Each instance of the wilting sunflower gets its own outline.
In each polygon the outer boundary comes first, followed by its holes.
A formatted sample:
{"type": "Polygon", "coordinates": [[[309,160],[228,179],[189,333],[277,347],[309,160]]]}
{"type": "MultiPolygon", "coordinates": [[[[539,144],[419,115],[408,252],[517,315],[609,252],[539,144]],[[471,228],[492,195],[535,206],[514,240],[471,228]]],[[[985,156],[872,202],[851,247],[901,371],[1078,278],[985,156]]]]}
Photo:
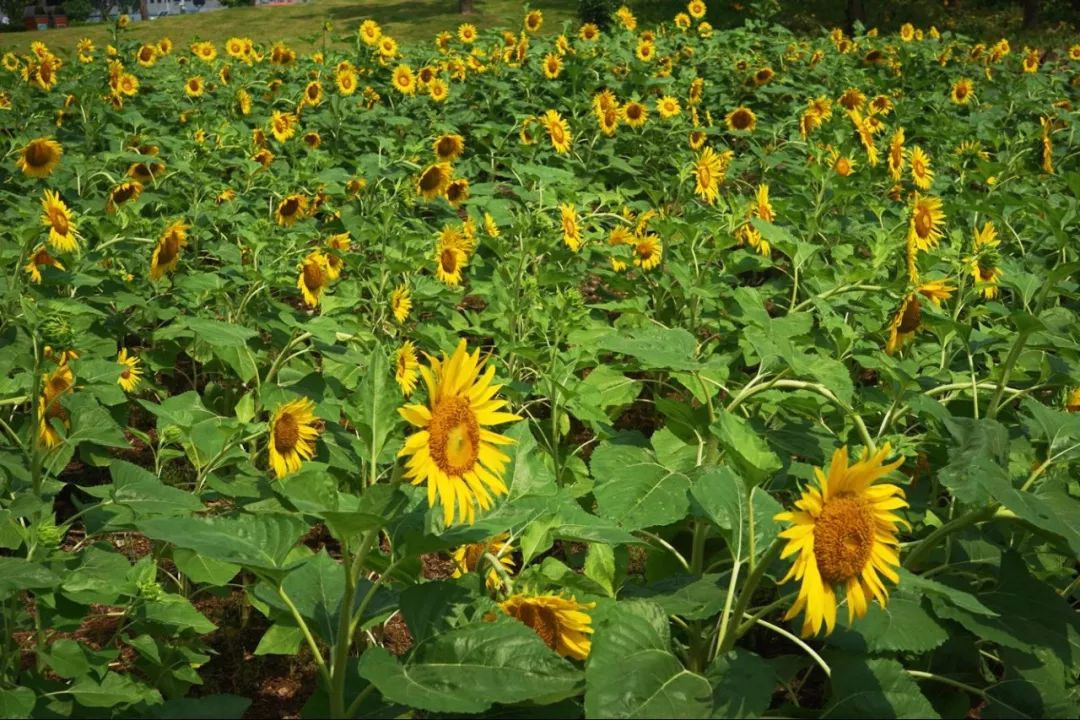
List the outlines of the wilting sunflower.
{"type": "Polygon", "coordinates": [[[320,250],[314,250],[304,258],[297,280],[297,288],[300,289],[305,303],[309,307],[318,307],[321,296],[330,281],[327,256],[320,250]]]}
{"type": "Polygon", "coordinates": [[[451,167],[449,163],[441,162],[430,165],[424,169],[417,181],[417,191],[425,200],[431,200],[445,194],[447,188],[450,183],[451,167]]]}
{"type": "Polygon", "coordinates": [[[656,108],[659,115],[665,119],[669,119],[679,115],[681,111],[681,107],[678,100],[671,96],[664,96],[659,99],[656,104],[656,108]]]}
{"type": "Polygon", "coordinates": [[[759,218],[770,223],[775,221],[775,213],[769,198],[769,186],[766,184],[760,184],[757,189],[755,195],[755,204],[753,208],[754,215],[759,218]]]}
{"type": "Polygon", "coordinates": [[[31,276],[30,278],[33,283],[40,283],[42,279],[40,268],[42,266],[49,266],[61,270],[65,269],[61,263],[50,255],[44,245],[38,245],[31,254],[28,262],[24,267],[24,271],[31,276]]]}
{"type": "Polygon", "coordinates": [[[187,243],[187,232],[189,228],[181,219],[168,225],[158,240],[152,254],[150,275],[154,282],[175,269],[179,261],[180,251],[187,243]]]}
{"type": "Polygon", "coordinates": [[[913,146],[909,152],[909,161],[911,169],[912,180],[919,189],[926,190],[930,188],[933,180],[933,173],[930,163],[930,157],[918,146],[913,146]]]}
{"type": "Polygon", "coordinates": [[[60,252],[72,252],[78,250],[78,239],[71,211],[56,192],[46,189],[41,202],[43,210],[41,221],[43,225],[49,228],[48,242],[60,252]]]}
{"type": "Polygon", "coordinates": [[[395,354],[395,379],[404,396],[408,397],[412,395],[419,378],[419,365],[415,345],[410,341],[405,341],[395,354]]]}
{"type": "Polygon", "coordinates": [[[446,187],[445,196],[450,205],[456,208],[469,197],[469,181],[465,178],[458,178],[451,181],[446,187]]]}
{"type": "Polygon", "coordinates": [[[398,410],[403,418],[420,430],[408,437],[398,456],[409,456],[406,466],[406,476],[415,485],[427,483],[429,507],[433,507],[438,499],[442,504],[444,525],[448,526],[453,522],[456,508],[458,521],[473,524],[476,505],[485,510],[492,506],[492,495],[503,495],[508,492],[501,475],[510,459],[495,446],[510,444],[511,440],[485,427],[519,421],[520,416],[501,410],[508,402],[496,396],[502,386],[491,384],[496,368],[480,360],[480,349],[470,354],[462,338],[452,356],[443,355],[441,360],[428,356],[430,367],[419,368],[428,389],[428,405],[408,405],[398,410]]]}
{"type": "Polygon", "coordinates": [[[18,168],[27,176],[37,178],[49,177],[59,163],[63,152],[63,148],[60,143],[50,138],[37,138],[32,140],[21,150],[17,164],[18,168]]]}
{"type": "Polygon", "coordinates": [[[309,203],[308,198],[301,194],[291,194],[284,197],[278,205],[275,212],[276,216],[276,223],[282,226],[287,227],[291,226],[304,217],[307,213],[309,203]]]}
{"type": "Polygon", "coordinates": [[[938,198],[930,196],[921,196],[916,192],[912,208],[908,233],[909,239],[919,251],[927,251],[937,246],[943,234],[941,230],[945,217],[942,207],[942,201],[938,198]]]}
{"type": "Polygon", "coordinates": [[[983,225],[982,229],[975,229],[973,233],[974,255],[971,260],[971,273],[975,282],[975,286],[986,299],[992,299],[997,297],[999,293],[999,283],[1002,273],[1000,268],[999,243],[995,226],[989,221],[983,225]]]}
{"type": "Polygon", "coordinates": [[[595,603],[579,603],[573,595],[568,599],[556,594],[533,595],[515,594],[500,604],[500,608],[509,615],[533,629],[550,648],[560,655],[577,660],[586,660],[592,647],[589,635],[593,632],[590,615],[583,611],[595,608],[595,603]]]}
{"type": "Polygon", "coordinates": [[[433,149],[436,156],[440,162],[451,162],[457,159],[463,154],[465,147],[464,138],[458,134],[445,134],[438,137],[433,144],[433,149]]]}
{"type": "Polygon", "coordinates": [[[269,433],[270,437],[268,447],[269,461],[276,477],[280,478],[298,470],[304,460],[309,460],[315,455],[315,443],[320,433],[314,413],[315,405],[310,399],[302,398],[281,405],[274,412],[269,424],[269,433]]]}
{"type": "Polygon", "coordinates": [[[695,191],[707,204],[713,204],[719,196],[719,184],[723,182],[729,164],[733,156],[732,152],[728,151],[718,154],[710,147],[706,147],[697,157],[694,170],[695,178],[695,191]]]}
{"type": "Polygon", "coordinates": [[[411,311],[412,307],[411,293],[407,285],[403,284],[393,290],[390,301],[391,311],[397,323],[401,324],[406,321],[411,311]]]}
{"type": "Polygon", "coordinates": [[[894,583],[900,582],[894,567],[899,565],[898,524],[908,524],[893,512],[908,506],[901,487],[877,481],[902,465],[902,458],[886,465],[884,461],[892,451],[887,443],[875,453],[865,451],[858,462],[849,466],[846,445],[834,452],[827,477],[821,469],[815,468],[816,486],[805,490],[792,511],[780,513],[773,519],[792,524],[779,535],[788,541],[781,554],[782,559],[797,554],[790,570],[781,582],[802,582],[797,599],[784,617],[790,619],[804,612],[802,636],[818,634],[824,624],[826,633],[831,633],[836,623],[838,589],[846,595],[849,621],[865,616],[870,601],[874,599],[884,608],[889,596],[880,574],[894,583]]]}
{"type": "Polygon", "coordinates": [[[546,111],[540,120],[547,130],[553,147],[558,154],[568,153],[571,147],[572,137],[567,123],[556,110],[551,109],[546,111]]]}
{"type": "Polygon", "coordinates": [[[121,367],[117,382],[125,392],[134,392],[140,383],[142,372],[139,367],[140,361],[138,357],[134,355],[129,356],[126,348],[121,348],[117,357],[117,361],[121,367]]]}
{"type": "Polygon", "coordinates": [[[544,58],[542,65],[543,72],[546,78],[552,80],[557,79],[561,73],[563,68],[563,62],[559,55],[552,53],[548,53],[544,58]]]}
{"type": "Polygon", "coordinates": [[[756,115],[748,107],[740,106],[730,112],[725,117],[725,123],[729,130],[734,131],[744,131],[751,132],[755,129],[757,121],[756,115]]]}
{"type": "MultiPolygon", "coordinates": [[[[507,574],[512,574],[516,564],[512,555],[515,548],[509,543],[509,533],[502,533],[484,542],[463,545],[453,550],[451,556],[455,566],[451,577],[458,578],[470,572],[477,572],[490,563],[490,559],[485,563],[485,556],[489,555],[497,560],[507,574]]],[[[486,586],[493,591],[497,589],[503,584],[500,572],[491,566],[486,575],[486,586]]]]}
{"type": "Polygon", "coordinates": [[[567,247],[573,252],[578,252],[580,248],[582,238],[580,228],[578,223],[576,210],[573,204],[563,203],[560,207],[560,220],[563,233],[563,240],[567,247]]]}

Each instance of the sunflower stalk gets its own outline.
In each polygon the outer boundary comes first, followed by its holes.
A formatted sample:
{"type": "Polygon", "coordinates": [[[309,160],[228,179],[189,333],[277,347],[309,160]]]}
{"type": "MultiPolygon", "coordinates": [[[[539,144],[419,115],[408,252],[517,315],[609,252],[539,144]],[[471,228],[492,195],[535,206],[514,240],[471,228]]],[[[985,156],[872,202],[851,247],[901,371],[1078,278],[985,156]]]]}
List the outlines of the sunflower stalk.
{"type": "MultiPolygon", "coordinates": [[[[786,541],[778,537],[771,545],[762,558],[752,568],[732,611],[730,616],[722,618],[720,627],[718,629],[716,650],[713,654],[713,658],[732,649],[737,641],[749,628],[743,629],[743,617],[757,587],[763,578],[768,568],[779,556],[786,541]]],[[[754,562],[752,556],[747,564],[754,562]]]]}
{"type": "Polygon", "coordinates": [[[1030,326],[1020,330],[1005,362],[1002,373],[995,392],[988,407],[986,415],[986,419],[994,419],[1000,409],[1002,397],[1009,382],[1014,367],[1030,336],[1036,329],[1030,326]]]}
{"type": "Polygon", "coordinates": [[[345,574],[345,587],[339,615],[339,621],[328,678],[330,713],[331,718],[346,718],[345,698],[346,672],[349,654],[352,644],[352,632],[354,616],[362,613],[376,586],[371,588],[364,599],[365,601],[355,614],[352,608],[360,572],[377,536],[377,531],[370,530],[362,535],[355,555],[350,556],[347,542],[342,545],[342,567],[345,574]]]}

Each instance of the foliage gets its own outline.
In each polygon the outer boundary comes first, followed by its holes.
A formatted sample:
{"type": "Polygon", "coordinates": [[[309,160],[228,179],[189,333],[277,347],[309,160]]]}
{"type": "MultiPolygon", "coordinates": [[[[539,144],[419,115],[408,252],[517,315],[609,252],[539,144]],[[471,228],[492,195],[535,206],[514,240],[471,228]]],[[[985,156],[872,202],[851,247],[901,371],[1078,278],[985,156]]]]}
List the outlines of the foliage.
{"type": "Polygon", "coordinates": [[[253,700],[213,685],[220,642],[239,642],[254,659],[283,654],[312,669],[304,716],[367,717],[483,714],[588,717],[1075,717],[1078,711],[1080,503],[1079,141],[1076,133],[1080,48],[989,45],[931,27],[802,38],[760,21],[722,32],[697,18],[645,25],[624,9],[597,39],[569,25],[561,37],[537,14],[504,32],[462,27],[425,43],[382,43],[378,26],[325,27],[310,54],[275,39],[232,38],[221,44],[145,38],[113,23],[108,40],[57,55],[41,45],[4,58],[0,128],[8,141],[0,192],[0,578],[0,709],[7,716],[242,717],[253,700]],[[836,627],[818,599],[836,596],[836,627]]]}

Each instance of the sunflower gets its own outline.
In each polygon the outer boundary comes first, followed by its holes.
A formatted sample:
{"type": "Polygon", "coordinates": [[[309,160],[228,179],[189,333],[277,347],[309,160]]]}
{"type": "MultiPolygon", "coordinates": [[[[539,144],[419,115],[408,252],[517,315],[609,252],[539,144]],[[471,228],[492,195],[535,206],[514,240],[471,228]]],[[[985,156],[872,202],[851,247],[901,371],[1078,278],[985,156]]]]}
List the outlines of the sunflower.
{"type": "Polygon", "coordinates": [[[748,107],[740,106],[730,112],[725,117],[725,123],[729,130],[734,131],[744,131],[751,132],[755,129],[757,121],[756,115],[748,107]]]}
{"type": "Polygon", "coordinates": [[[553,80],[558,78],[563,68],[563,62],[559,55],[552,53],[548,53],[544,58],[542,66],[543,72],[546,78],[553,80]]]}
{"type": "Polygon", "coordinates": [[[926,251],[936,247],[942,236],[941,227],[945,219],[941,199],[930,196],[921,196],[916,192],[912,208],[908,233],[909,239],[919,251],[926,251]]]}
{"type": "Polygon", "coordinates": [[[695,191],[707,204],[714,204],[719,195],[719,184],[723,182],[729,164],[733,156],[731,150],[718,154],[710,147],[706,147],[698,156],[695,163],[694,172],[696,184],[695,191]]]}
{"type": "Polygon", "coordinates": [[[325,254],[326,262],[326,271],[327,275],[330,280],[336,280],[340,277],[344,262],[340,254],[348,251],[351,244],[350,234],[347,232],[331,235],[326,242],[327,247],[331,252],[325,254]]]}
{"type": "Polygon", "coordinates": [[[368,18],[362,22],[357,30],[362,42],[366,45],[371,46],[376,44],[382,36],[381,28],[377,22],[368,18]]]}
{"type": "Polygon", "coordinates": [[[883,575],[894,583],[900,582],[894,567],[900,564],[897,524],[908,524],[892,511],[908,507],[902,487],[876,482],[902,465],[902,458],[886,465],[884,461],[892,451],[887,443],[873,454],[866,450],[858,462],[849,467],[847,446],[834,451],[828,474],[815,467],[817,486],[806,489],[792,511],[780,513],[773,519],[792,524],[779,535],[788,541],[781,554],[782,559],[798,553],[790,570],[781,582],[802,581],[798,597],[785,616],[789,620],[804,611],[802,634],[808,636],[819,633],[824,623],[826,633],[832,633],[836,620],[838,587],[846,594],[849,621],[865,616],[870,600],[875,598],[883,608],[887,603],[887,591],[879,575],[883,575]]]}
{"type": "Polygon", "coordinates": [[[270,129],[274,137],[279,143],[283,143],[295,135],[297,122],[297,118],[295,114],[278,111],[273,111],[270,121],[270,129]]]}
{"type": "Polygon", "coordinates": [[[634,31],[637,27],[637,20],[632,11],[627,6],[623,5],[615,12],[615,16],[619,19],[620,23],[625,30],[634,31]]]}
{"type": "Polygon", "coordinates": [[[707,140],[707,135],[704,130],[697,129],[689,132],[688,137],[688,143],[691,149],[695,151],[701,150],[704,146],[707,140]]]}
{"type": "Polygon", "coordinates": [[[32,140],[21,150],[17,165],[24,175],[36,178],[48,177],[59,164],[63,149],[60,143],[50,138],[37,138],[32,140]]]}
{"type": "Polygon", "coordinates": [[[200,76],[194,76],[189,78],[185,81],[184,88],[185,94],[189,97],[193,98],[200,97],[204,94],[205,88],[205,84],[203,78],[200,76]]]}
{"type": "Polygon", "coordinates": [[[137,200],[142,191],[142,184],[135,180],[121,182],[110,191],[106,207],[107,214],[114,214],[119,206],[131,201],[137,200]]]}
{"type": "Polygon", "coordinates": [[[572,137],[567,123],[556,110],[550,109],[541,116],[540,121],[547,129],[551,143],[556,152],[561,154],[568,153],[571,147],[572,137]]]}
{"type": "Polygon", "coordinates": [[[428,86],[428,91],[432,99],[436,102],[442,103],[448,98],[449,92],[449,86],[447,82],[440,78],[434,78],[428,86]]]}
{"type": "Polygon", "coordinates": [[[658,114],[665,119],[669,119],[678,115],[681,111],[681,107],[679,101],[675,98],[671,96],[664,96],[657,101],[656,106],[658,114]]]}
{"type": "Polygon", "coordinates": [[[206,41],[195,43],[191,46],[191,50],[194,55],[201,60],[208,63],[213,61],[217,56],[217,49],[211,42],[206,41]]]}
{"type": "Polygon", "coordinates": [[[902,179],[903,170],[905,166],[905,147],[904,149],[905,136],[903,128],[899,128],[893,135],[891,139],[887,160],[888,170],[890,177],[894,182],[898,182],[902,179]]]}
{"type": "Polygon", "coordinates": [[[496,369],[491,365],[485,371],[479,348],[470,355],[462,338],[452,356],[443,355],[441,360],[428,356],[430,368],[420,366],[428,391],[428,405],[408,405],[398,410],[403,418],[421,430],[408,437],[398,456],[410,456],[406,464],[406,476],[415,485],[427,483],[429,507],[434,507],[437,498],[442,504],[444,525],[453,523],[456,508],[458,521],[473,524],[476,506],[486,510],[492,505],[491,494],[504,495],[508,491],[501,477],[509,458],[495,447],[513,441],[484,427],[521,420],[519,416],[502,410],[507,401],[495,397],[502,386],[491,384],[496,369]]]}
{"type": "Polygon", "coordinates": [[[1076,387],[1070,392],[1066,400],[1065,405],[1066,411],[1072,413],[1076,413],[1080,412],[1080,387],[1076,387]]]}
{"type": "Polygon", "coordinates": [[[301,398],[281,405],[275,410],[269,424],[269,441],[268,445],[269,463],[276,477],[280,478],[299,469],[304,460],[309,460],[315,455],[315,443],[320,433],[314,413],[315,405],[310,399],[301,398]]]}
{"type": "Polygon", "coordinates": [[[71,211],[56,192],[51,190],[45,190],[41,203],[43,210],[41,221],[43,225],[49,228],[48,242],[56,249],[61,252],[72,252],[78,250],[78,236],[76,232],[71,211]]]}
{"type": "Polygon", "coordinates": [[[837,102],[848,111],[861,110],[866,100],[866,95],[856,88],[848,88],[841,96],[837,102]]]}
{"type": "Polygon", "coordinates": [[[563,240],[566,246],[573,252],[578,252],[581,245],[582,237],[577,218],[576,210],[573,204],[567,204],[565,203],[560,206],[560,220],[563,233],[563,240]]]}
{"type": "Polygon", "coordinates": [[[416,91],[416,80],[413,72],[410,66],[403,64],[394,69],[392,76],[392,85],[401,93],[407,95],[413,95],[416,91]]]}
{"type": "Polygon", "coordinates": [[[291,194],[284,197],[279,203],[275,211],[277,224],[286,227],[291,226],[306,215],[308,209],[309,203],[308,199],[303,195],[299,194],[291,194]]]}
{"type": "Polygon", "coordinates": [[[442,162],[433,164],[424,169],[417,181],[417,191],[425,200],[431,200],[444,194],[450,183],[451,168],[449,163],[442,162]]]}
{"type": "Polygon", "coordinates": [[[447,185],[445,193],[446,198],[452,207],[457,207],[469,197],[469,181],[465,178],[456,178],[447,185]]]}
{"type": "Polygon", "coordinates": [[[910,163],[912,179],[915,185],[922,190],[926,190],[930,188],[933,180],[933,172],[930,166],[930,157],[918,146],[914,146],[910,149],[908,159],[910,163]]]}
{"type": "Polygon", "coordinates": [[[138,357],[133,355],[129,356],[126,348],[121,348],[117,357],[117,361],[121,366],[121,370],[118,377],[117,383],[122,387],[125,392],[134,392],[137,388],[141,380],[142,371],[139,368],[140,361],[138,357]]]}
{"type": "Polygon", "coordinates": [[[769,67],[766,66],[756,71],[753,77],[753,82],[755,86],[761,86],[771,82],[775,75],[774,71],[769,67]]]}
{"type": "MultiPolygon", "coordinates": [[[[509,533],[502,533],[484,542],[468,544],[458,547],[451,552],[451,558],[454,563],[453,578],[459,578],[470,572],[477,572],[486,564],[491,564],[491,560],[485,563],[485,555],[496,559],[507,575],[512,574],[515,568],[515,562],[512,555],[514,548],[509,541],[509,533]]],[[[500,572],[491,566],[486,576],[486,586],[491,590],[496,590],[501,587],[502,583],[500,572]]]]}
{"type": "Polygon", "coordinates": [[[153,251],[151,261],[151,278],[154,282],[176,268],[179,260],[180,251],[187,243],[187,232],[189,228],[181,219],[168,225],[157,242],[153,251]]]}
{"type": "Polygon", "coordinates": [[[543,15],[541,11],[537,10],[531,10],[525,17],[524,24],[527,31],[531,33],[537,32],[543,24],[543,15]]]}
{"type": "Polygon", "coordinates": [[[378,42],[379,53],[382,58],[387,59],[395,57],[398,53],[398,45],[395,39],[389,36],[382,36],[378,42]]]}
{"type": "MultiPolygon", "coordinates": [[[[634,246],[636,242],[634,234],[625,225],[616,225],[610,232],[608,238],[609,247],[634,246]]],[[[611,262],[613,270],[617,272],[621,272],[625,270],[628,264],[618,257],[611,256],[611,262]]]]}
{"type": "Polygon", "coordinates": [[[496,238],[500,236],[499,228],[493,216],[486,211],[483,216],[483,223],[484,229],[487,235],[492,238],[496,238]]]}
{"type": "Polygon", "coordinates": [[[158,50],[156,46],[151,44],[143,44],[138,50],[136,54],[137,62],[144,67],[150,67],[156,62],[158,54],[158,50]]]}
{"type": "Polygon", "coordinates": [[[462,269],[467,261],[467,254],[459,247],[440,244],[436,249],[436,275],[439,280],[450,287],[456,287],[460,284],[462,277],[462,269]]]}
{"type": "Polygon", "coordinates": [[[593,632],[590,615],[583,611],[595,608],[595,603],[579,603],[573,595],[569,599],[551,593],[540,595],[515,594],[499,604],[504,612],[533,629],[550,648],[560,655],[577,660],[586,660],[592,647],[589,635],[593,632]]]}
{"type": "Polygon", "coordinates": [[[41,442],[49,449],[61,443],[62,437],[53,426],[52,419],[59,419],[64,427],[68,427],[68,413],[62,406],[60,398],[73,392],[75,381],[73,370],[64,361],[56,370],[43,376],[42,387],[42,394],[39,398],[39,416],[38,435],[41,442]]]}
{"type": "Polygon", "coordinates": [[[472,43],[477,39],[477,30],[474,25],[467,23],[462,23],[458,29],[458,37],[462,42],[467,44],[472,43]]]}
{"type": "Polygon", "coordinates": [[[600,30],[598,26],[593,23],[586,23],[581,26],[578,35],[580,39],[586,42],[592,42],[598,39],[600,35],[600,30]]]}
{"type": "Polygon", "coordinates": [[[940,306],[941,302],[950,298],[955,289],[944,281],[937,280],[924,283],[918,286],[916,290],[907,295],[897,310],[890,324],[889,335],[885,349],[887,354],[892,355],[912,339],[922,323],[922,307],[920,296],[927,298],[936,306],[940,306]]]}
{"type": "Polygon", "coordinates": [[[638,42],[636,47],[635,54],[638,59],[644,62],[649,62],[655,59],[656,53],[655,46],[653,42],[643,39],[638,42]]]}
{"type": "Polygon", "coordinates": [[[967,105],[973,95],[973,83],[970,79],[964,78],[956,81],[951,87],[950,96],[952,103],[960,105],[967,105]]]}
{"type": "Polygon", "coordinates": [[[308,148],[313,150],[319,148],[322,142],[321,135],[316,131],[309,131],[303,135],[303,141],[308,148]]]}
{"type": "Polygon", "coordinates": [[[358,77],[355,70],[350,68],[343,71],[336,73],[335,78],[336,85],[340,94],[344,96],[350,96],[355,93],[358,83],[358,77]]]}
{"type": "Polygon", "coordinates": [[[313,107],[316,107],[322,103],[323,99],[323,89],[321,83],[317,80],[312,80],[306,85],[302,102],[302,104],[313,107]]]}
{"type": "Polygon", "coordinates": [[[392,291],[390,302],[391,311],[397,323],[402,324],[407,320],[412,308],[412,304],[411,293],[407,285],[401,284],[392,291]]]}
{"type": "Polygon", "coordinates": [[[999,266],[1000,260],[998,249],[999,243],[996,230],[992,222],[987,221],[981,230],[975,228],[973,235],[975,255],[971,260],[971,271],[976,287],[986,299],[992,299],[997,297],[999,293],[999,283],[1002,273],[999,266]]]}
{"type": "Polygon", "coordinates": [[[645,270],[650,270],[658,266],[661,261],[663,253],[663,246],[659,237],[653,233],[642,233],[635,236],[633,242],[633,264],[645,270]]]}
{"type": "Polygon", "coordinates": [[[415,345],[410,341],[405,341],[395,354],[395,379],[404,396],[409,397],[413,392],[419,378],[419,365],[415,345]]]}
{"type": "Polygon", "coordinates": [[[755,204],[753,211],[755,216],[767,222],[773,223],[775,219],[775,214],[769,198],[769,186],[766,184],[760,184],[757,189],[755,195],[755,204]]]}
{"type": "Polygon", "coordinates": [[[1024,58],[1023,59],[1023,73],[1035,73],[1038,71],[1040,64],[1040,58],[1041,52],[1037,49],[1026,49],[1024,58]]]}
{"type": "Polygon", "coordinates": [[[617,130],[621,115],[620,108],[614,107],[602,111],[597,116],[600,129],[603,134],[608,137],[613,137],[617,130]]]}
{"type": "Polygon", "coordinates": [[[434,141],[433,148],[435,155],[440,162],[452,162],[461,156],[465,149],[464,138],[458,134],[445,134],[440,136],[434,141]]]}
{"type": "Polygon", "coordinates": [[[39,244],[33,251],[30,256],[28,263],[24,266],[24,271],[31,276],[30,278],[33,283],[40,283],[42,279],[40,270],[40,266],[50,266],[60,270],[65,270],[63,265],[49,254],[45,246],[39,244]]]}
{"type": "Polygon", "coordinates": [[[837,154],[832,165],[834,171],[842,177],[847,177],[851,175],[856,164],[854,160],[845,155],[837,154]]]}

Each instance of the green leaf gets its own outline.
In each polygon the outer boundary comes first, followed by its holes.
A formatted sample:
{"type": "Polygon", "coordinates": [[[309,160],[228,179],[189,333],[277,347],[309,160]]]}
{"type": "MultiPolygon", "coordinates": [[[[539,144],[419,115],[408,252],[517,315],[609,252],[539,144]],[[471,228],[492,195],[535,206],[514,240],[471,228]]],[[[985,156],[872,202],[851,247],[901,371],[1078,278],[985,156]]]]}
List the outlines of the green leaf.
{"type": "Polygon", "coordinates": [[[0,718],[25,718],[32,717],[37,698],[33,690],[25,687],[17,687],[10,689],[0,690],[0,718]]]}
{"type": "Polygon", "coordinates": [[[575,417],[585,422],[608,423],[612,421],[617,410],[631,404],[637,397],[641,390],[641,382],[627,377],[620,372],[606,365],[600,365],[592,369],[588,377],[578,382],[572,389],[573,394],[566,404],[575,417]]]}
{"type": "Polygon", "coordinates": [[[174,548],[172,555],[173,560],[178,570],[186,575],[195,582],[221,587],[229,583],[241,570],[239,565],[208,558],[195,551],[183,548],[174,548]]]}
{"type": "Polygon", "coordinates": [[[162,702],[161,693],[149,686],[135,681],[131,676],[109,671],[100,682],[90,676],[83,677],[73,684],[68,690],[78,703],[89,708],[109,708],[119,705],[127,705],[143,702],[151,704],[158,704],[162,702]]]}
{"type": "Polygon", "coordinates": [[[770,448],[759,432],[755,431],[745,419],[732,413],[721,411],[709,430],[719,439],[720,445],[744,478],[756,485],[769,477],[782,467],[780,460],[770,448]]]}
{"type": "Polygon", "coordinates": [[[940,717],[899,662],[889,659],[875,659],[832,652],[826,657],[832,669],[832,689],[831,702],[821,714],[820,718],[936,718],[940,717]]]}
{"type": "Polygon", "coordinates": [[[210,558],[262,570],[279,570],[286,567],[286,556],[307,528],[306,522],[295,516],[268,514],[204,518],[163,518],[138,522],[138,527],[150,538],[163,541],[204,554],[210,558]]]}
{"type": "Polygon", "coordinates": [[[671,651],[669,631],[663,613],[650,603],[631,601],[608,607],[595,630],[586,670],[585,712],[586,718],[694,718],[709,717],[712,707],[712,689],[705,677],[687,670],[671,651]]]}
{"type": "Polygon", "coordinates": [[[278,624],[274,624],[264,633],[254,652],[255,656],[268,655],[295,655],[304,641],[303,634],[299,627],[278,624]]]}
{"type": "Polygon", "coordinates": [[[689,508],[688,492],[690,484],[687,474],[662,466],[650,451],[640,447],[604,443],[597,448],[591,457],[591,470],[596,483],[594,489],[599,515],[613,520],[628,531],[672,523],[684,517],[689,508]]]}
{"type": "Polygon", "coordinates": [[[0,556],[0,599],[6,599],[14,593],[24,590],[50,588],[56,585],[61,579],[48,569],[35,563],[22,558],[0,556]]]}
{"type": "Polygon", "coordinates": [[[584,565],[584,575],[604,587],[610,597],[615,597],[615,579],[616,571],[614,550],[611,545],[603,543],[591,543],[588,548],[584,565]]]}
{"type": "Polygon", "coordinates": [[[977,614],[993,617],[998,614],[988,608],[975,596],[931,579],[913,574],[903,568],[896,569],[900,577],[899,586],[911,592],[943,600],[958,608],[977,614]]]}
{"type": "Polygon", "coordinates": [[[947,419],[945,425],[958,443],[949,450],[949,462],[938,474],[940,481],[960,501],[974,505],[985,505],[991,496],[985,484],[986,478],[993,477],[1009,482],[1003,466],[1008,454],[1008,430],[996,420],[952,417],[947,419]]]}
{"type": "Polygon", "coordinates": [[[229,694],[215,694],[194,698],[175,698],[167,701],[159,707],[154,708],[149,716],[158,720],[241,720],[251,703],[251,699],[229,694]]]}
{"type": "Polygon", "coordinates": [[[373,684],[386,699],[425,711],[445,713],[480,713],[497,703],[517,703],[529,700],[557,699],[574,693],[580,682],[580,672],[548,648],[535,632],[523,624],[508,618],[500,618],[493,622],[483,622],[452,629],[417,645],[405,663],[400,663],[383,647],[370,647],[363,653],[359,666],[359,674],[373,684]]]}
{"type": "Polygon", "coordinates": [[[194,332],[194,337],[211,345],[226,347],[237,347],[245,345],[247,341],[257,336],[257,331],[234,324],[206,318],[187,316],[178,321],[180,327],[185,326],[194,332]]]}
{"type": "Polygon", "coordinates": [[[677,615],[688,620],[700,620],[716,615],[722,608],[725,600],[726,582],[722,585],[720,581],[722,576],[718,574],[707,574],[699,577],[684,574],[668,577],[645,586],[629,585],[622,590],[621,597],[648,600],[657,604],[669,615],[677,615]]]}
{"type": "Polygon", "coordinates": [[[743,482],[729,466],[711,466],[702,469],[693,479],[691,494],[697,505],[697,510],[722,530],[730,532],[741,525],[744,516],[745,488],[743,482]]]}
{"type": "Polygon", "coordinates": [[[759,718],[769,706],[777,681],[773,666],[756,654],[737,648],[716,658],[706,671],[706,676],[712,686],[713,704],[711,718],[759,718]]]}
{"type": "Polygon", "coordinates": [[[199,634],[207,634],[212,632],[218,627],[203,615],[184,597],[176,594],[168,594],[145,604],[143,610],[146,620],[174,627],[179,631],[190,629],[199,634]]]}
{"type": "Polygon", "coordinates": [[[391,381],[392,374],[384,353],[379,349],[375,349],[369,357],[367,370],[351,404],[347,410],[355,427],[358,439],[364,453],[363,459],[370,464],[380,457],[390,435],[400,422],[397,410],[400,403],[400,391],[391,381]]]}
{"type": "Polygon", "coordinates": [[[187,514],[205,509],[203,505],[197,497],[180,489],[163,484],[157,476],[140,467],[122,460],[113,460],[109,469],[113,480],[111,498],[118,505],[122,505],[130,509],[136,517],[142,518],[153,515],[174,515],[187,514]]]}
{"type": "Polygon", "coordinates": [[[681,328],[666,328],[655,325],[650,325],[646,327],[622,331],[596,339],[596,345],[598,349],[624,354],[636,358],[638,367],[642,369],[693,371],[701,365],[695,358],[697,348],[695,339],[689,332],[681,328]]]}
{"type": "Polygon", "coordinates": [[[842,612],[838,630],[828,639],[831,645],[858,652],[865,651],[880,653],[901,651],[923,653],[938,647],[948,639],[948,634],[922,607],[919,599],[900,590],[892,594],[885,609],[872,602],[865,617],[848,623],[847,614],[842,612]]]}

